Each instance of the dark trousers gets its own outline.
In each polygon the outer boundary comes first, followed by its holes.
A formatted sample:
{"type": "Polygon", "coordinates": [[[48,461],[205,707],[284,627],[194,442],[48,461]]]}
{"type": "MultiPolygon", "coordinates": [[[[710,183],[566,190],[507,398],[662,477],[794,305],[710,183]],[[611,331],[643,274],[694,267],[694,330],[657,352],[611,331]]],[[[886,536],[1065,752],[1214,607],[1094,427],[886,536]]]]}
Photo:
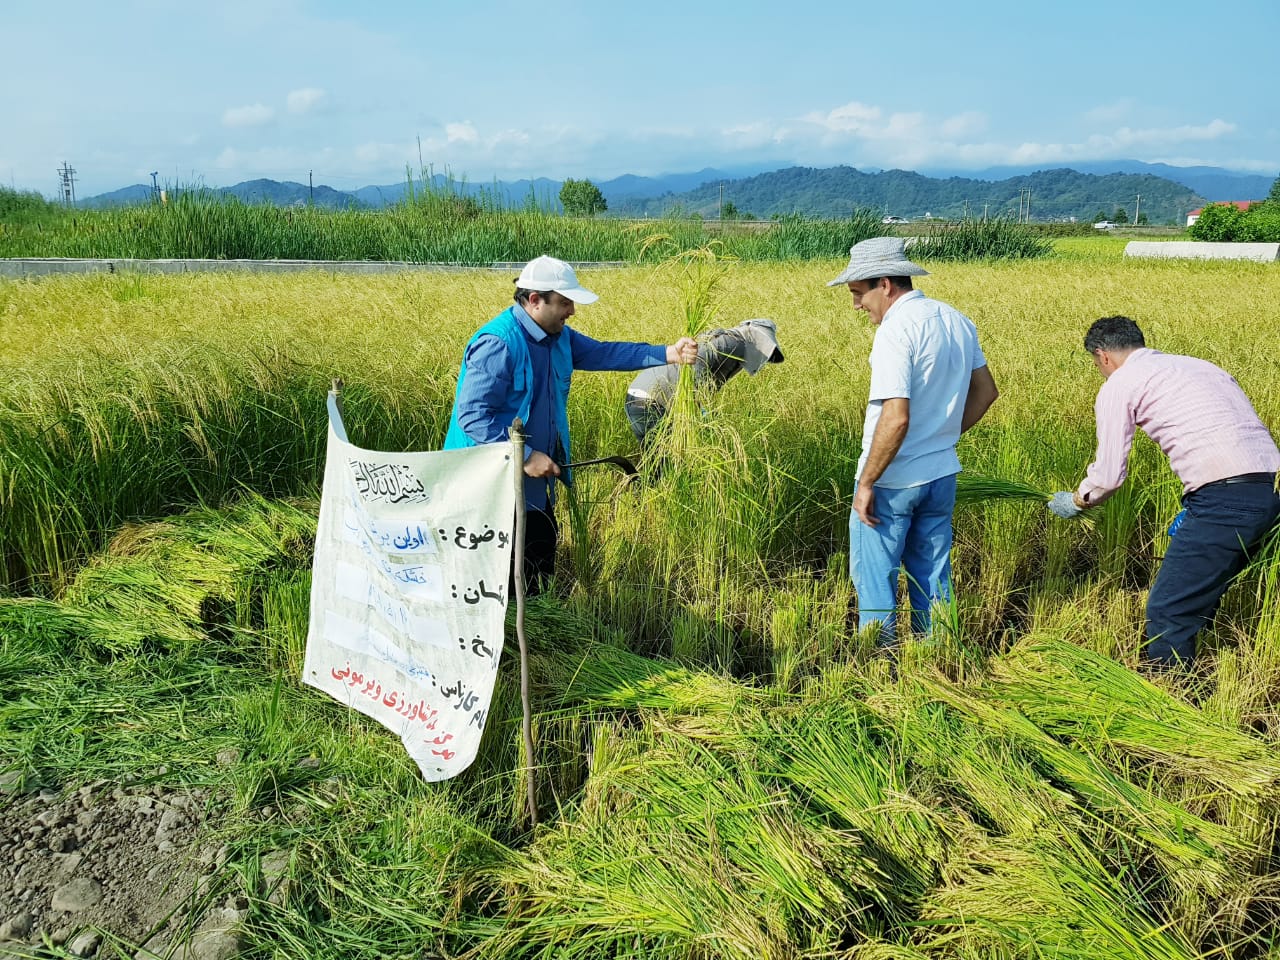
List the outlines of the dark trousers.
{"type": "Polygon", "coordinates": [[[1180,661],[1188,665],[1195,659],[1195,635],[1213,620],[1221,598],[1235,576],[1245,567],[1254,549],[1280,518],[1280,496],[1274,491],[1274,474],[1252,474],[1206,485],[1184,496],[1185,516],[1169,546],[1149,596],[1146,612],[1147,659],[1168,667],[1180,661]]]}
{"type": "Polygon", "coordinates": [[[660,425],[666,413],[665,407],[661,404],[651,400],[638,398],[628,395],[624,404],[624,410],[634,435],[643,447],[650,433],[660,425]]]}
{"type": "MultiPolygon", "coordinates": [[[[549,503],[545,511],[529,507],[526,512],[526,520],[524,554],[524,572],[526,584],[526,596],[532,597],[540,593],[554,574],[558,532],[553,506],[549,503]]],[[[510,595],[514,598],[514,586],[513,582],[510,595]]]]}

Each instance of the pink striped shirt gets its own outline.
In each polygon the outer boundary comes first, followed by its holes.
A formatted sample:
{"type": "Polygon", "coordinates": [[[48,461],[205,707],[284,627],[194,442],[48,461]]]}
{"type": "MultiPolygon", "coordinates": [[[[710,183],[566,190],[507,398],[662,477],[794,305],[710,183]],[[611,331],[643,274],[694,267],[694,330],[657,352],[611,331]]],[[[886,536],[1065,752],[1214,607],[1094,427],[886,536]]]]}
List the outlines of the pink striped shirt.
{"type": "Polygon", "coordinates": [[[1168,457],[1187,494],[1215,480],[1251,473],[1280,471],[1280,450],[1235,379],[1214,364],[1194,357],[1167,354],[1148,348],[1134,350],[1103,384],[1095,402],[1098,451],[1077,491],[1082,498],[1096,504],[1111,496],[1124,482],[1135,428],[1140,427],[1168,457]]]}

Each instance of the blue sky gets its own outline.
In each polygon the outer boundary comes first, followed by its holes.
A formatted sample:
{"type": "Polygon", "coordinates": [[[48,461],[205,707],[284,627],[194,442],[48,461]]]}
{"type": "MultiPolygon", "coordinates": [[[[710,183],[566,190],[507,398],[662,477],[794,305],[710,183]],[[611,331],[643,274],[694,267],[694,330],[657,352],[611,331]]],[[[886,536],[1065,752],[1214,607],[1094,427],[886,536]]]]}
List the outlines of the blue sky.
{"type": "Polygon", "coordinates": [[[1280,111],[1276,105],[1272,59],[1280,31],[1280,4],[1273,0],[1095,2],[861,3],[649,2],[633,4],[547,0],[539,3],[298,0],[218,0],[205,6],[143,0],[6,0],[0,7],[4,83],[0,92],[0,181],[53,195],[63,160],[77,169],[77,194],[86,196],[149,180],[222,186],[261,177],[351,188],[399,182],[422,162],[476,182],[537,176],[606,179],[625,173],[651,175],[712,167],[810,165],[959,171],[1011,164],[1053,167],[1109,158],[1211,165],[1270,175],[1280,173],[1280,111]]]}

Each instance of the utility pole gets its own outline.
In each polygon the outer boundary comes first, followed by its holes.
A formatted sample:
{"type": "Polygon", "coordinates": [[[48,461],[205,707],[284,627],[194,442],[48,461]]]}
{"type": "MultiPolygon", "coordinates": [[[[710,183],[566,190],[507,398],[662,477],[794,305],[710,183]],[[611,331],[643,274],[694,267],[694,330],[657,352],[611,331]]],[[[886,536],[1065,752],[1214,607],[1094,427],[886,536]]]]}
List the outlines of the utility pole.
{"type": "Polygon", "coordinates": [[[60,174],[61,191],[64,204],[69,207],[74,205],[75,201],[74,185],[76,170],[70,167],[68,163],[64,160],[63,166],[56,171],[60,174]]]}
{"type": "Polygon", "coordinates": [[[989,203],[984,203],[983,221],[986,222],[988,218],[988,211],[989,203]]]}
{"type": "Polygon", "coordinates": [[[153,201],[157,199],[159,191],[157,181],[158,171],[153,171],[150,175],[152,179],[152,199],[153,201]]]}
{"type": "Polygon", "coordinates": [[[1134,221],[1135,227],[1138,223],[1139,214],[1140,208],[1140,194],[1137,194],[1136,198],[1135,207],[1135,212],[1134,221]]]}
{"type": "Polygon", "coordinates": [[[309,204],[313,205],[314,203],[313,170],[309,170],[309,204]]]}
{"type": "Polygon", "coordinates": [[[723,200],[724,184],[722,180],[719,185],[719,197],[718,220],[723,220],[723,200]]]}

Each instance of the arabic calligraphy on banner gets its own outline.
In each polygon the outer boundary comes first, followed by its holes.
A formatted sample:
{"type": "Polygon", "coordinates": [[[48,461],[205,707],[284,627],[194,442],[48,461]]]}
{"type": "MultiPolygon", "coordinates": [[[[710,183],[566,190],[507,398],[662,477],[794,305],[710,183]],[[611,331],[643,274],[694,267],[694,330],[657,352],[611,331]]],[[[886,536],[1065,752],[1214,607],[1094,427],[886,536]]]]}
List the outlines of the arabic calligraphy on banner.
{"type": "Polygon", "coordinates": [[[502,645],[512,551],[515,483],[508,443],[440,452],[384,453],[351,446],[336,410],[332,409],[315,555],[304,681],[397,733],[427,781],[444,780],[462,771],[474,760],[487,717],[502,645]]]}

